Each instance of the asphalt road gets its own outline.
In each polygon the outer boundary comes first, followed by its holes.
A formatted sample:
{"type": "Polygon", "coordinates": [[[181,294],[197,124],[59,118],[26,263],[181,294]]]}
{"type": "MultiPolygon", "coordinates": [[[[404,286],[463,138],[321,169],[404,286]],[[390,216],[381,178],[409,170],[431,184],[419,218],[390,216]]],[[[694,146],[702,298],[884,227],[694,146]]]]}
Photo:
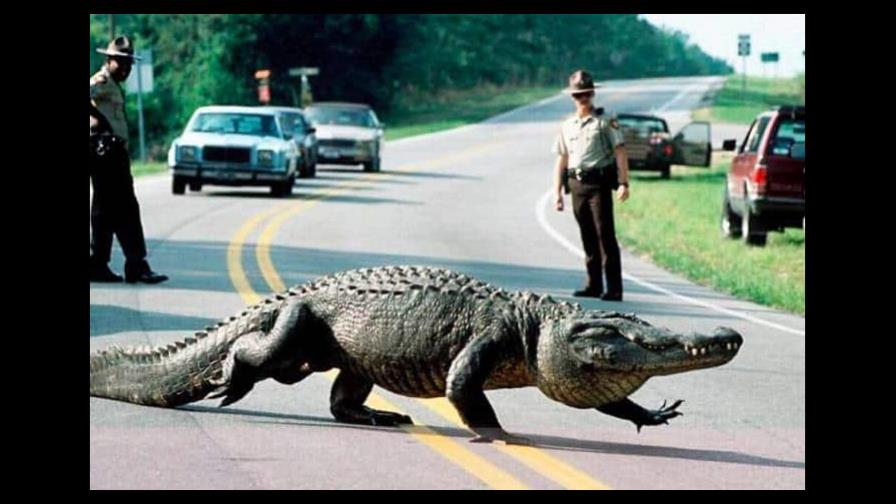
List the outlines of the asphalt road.
{"type": "MultiPolygon", "coordinates": [[[[90,488],[377,488],[401,489],[576,488],[651,489],[803,488],[805,484],[805,319],[732,298],[693,284],[624,252],[625,301],[617,304],[588,299],[584,306],[635,312],[652,323],[682,331],[728,326],[742,333],[746,342],[736,359],[724,367],[652,379],[631,397],[644,407],[657,408],[663,400],[685,399],[682,418],[637,432],[632,424],[591,410],[576,410],[552,401],[533,388],[487,393],[507,431],[534,439],[536,447],[473,444],[445,400],[415,400],[375,388],[369,405],[394,407],[411,415],[419,426],[403,429],[352,426],[334,422],[327,409],[332,373],[315,375],[292,387],[263,381],[244,400],[220,410],[212,400],[170,410],[90,398],[90,488]]],[[[387,143],[382,174],[363,174],[359,168],[320,166],[316,179],[299,181],[292,199],[274,199],[264,189],[209,187],[200,192],[173,197],[167,175],[139,179],[136,184],[153,268],[171,276],[171,281],[155,286],[91,284],[90,351],[112,344],[158,345],[179,339],[275,290],[338,270],[389,264],[425,264],[452,268],[504,287],[566,297],[585,280],[579,238],[571,211],[557,212],[547,205],[553,157],[549,149],[561,118],[573,110],[568,97],[558,96],[468,127],[387,143]]],[[[667,116],[675,130],[718,82],[710,77],[614,82],[598,93],[598,102],[616,111],[655,111],[667,116]]],[[[121,271],[122,259],[116,245],[113,267],[121,271]]],[[[639,198],[637,178],[630,197],[639,198]]]]}

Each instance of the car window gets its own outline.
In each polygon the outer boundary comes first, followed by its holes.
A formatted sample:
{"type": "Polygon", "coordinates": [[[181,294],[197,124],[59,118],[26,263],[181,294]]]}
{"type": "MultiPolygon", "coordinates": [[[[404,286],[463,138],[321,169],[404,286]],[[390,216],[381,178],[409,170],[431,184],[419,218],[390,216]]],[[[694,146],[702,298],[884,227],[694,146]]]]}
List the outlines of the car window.
{"type": "Polygon", "coordinates": [[[647,118],[623,117],[619,117],[618,121],[624,132],[631,132],[640,137],[647,137],[653,133],[666,132],[667,130],[665,123],[659,119],[647,118]]]}
{"type": "Polygon", "coordinates": [[[768,125],[770,118],[768,117],[764,117],[759,119],[750,133],[750,135],[747,141],[747,147],[746,152],[754,153],[757,152],[763,135],[768,125]]]}
{"type": "Polygon", "coordinates": [[[319,108],[310,108],[306,109],[306,116],[313,124],[357,126],[371,128],[376,126],[371,111],[364,109],[342,109],[334,107],[323,107],[319,108]]]}
{"type": "Polygon", "coordinates": [[[297,113],[285,113],[280,115],[281,125],[285,133],[294,135],[303,133],[307,129],[304,121],[301,115],[297,113]]]}
{"type": "Polygon", "coordinates": [[[189,131],[200,132],[230,134],[239,134],[257,136],[279,136],[279,131],[276,124],[274,116],[236,113],[201,113],[193,122],[189,131]]]}
{"type": "Polygon", "coordinates": [[[771,154],[792,157],[796,159],[804,159],[805,151],[805,119],[784,119],[779,122],[774,136],[771,140],[771,154]]]}

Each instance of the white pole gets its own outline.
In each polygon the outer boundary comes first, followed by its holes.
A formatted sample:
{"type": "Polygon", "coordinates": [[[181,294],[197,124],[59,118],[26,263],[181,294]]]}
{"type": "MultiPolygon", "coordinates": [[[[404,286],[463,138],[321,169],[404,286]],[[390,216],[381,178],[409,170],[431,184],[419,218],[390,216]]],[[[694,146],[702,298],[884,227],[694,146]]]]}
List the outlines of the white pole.
{"type": "Polygon", "coordinates": [[[147,161],[145,149],[144,121],[142,95],[143,91],[142,80],[142,63],[138,62],[137,67],[138,103],[138,117],[141,161],[145,163],[147,161]]]}

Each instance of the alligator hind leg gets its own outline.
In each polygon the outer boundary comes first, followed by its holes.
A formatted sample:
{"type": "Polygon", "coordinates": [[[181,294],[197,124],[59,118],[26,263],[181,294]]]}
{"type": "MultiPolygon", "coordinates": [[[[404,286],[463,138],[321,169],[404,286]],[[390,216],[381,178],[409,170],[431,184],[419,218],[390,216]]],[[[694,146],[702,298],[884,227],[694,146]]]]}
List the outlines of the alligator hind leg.
{"type": "Polygon", "coordinates": [[[246,334],[237,339],[231,347],[222,365],[222,376],[211,384],[221,387],[208,398],[224,397],[220,406],[229,405],[245,396],[254,386],[256,382],[269,377],[273,377],[282,383],[296,383],[311,373],[302,369],[288,369],[299,358],[300,336],[303,326],[307,326],[310,311],[304,302],[296,301],[288,304],[281,310],[272,329],[267,333],[259,331],[246,334]]]}
{"type": "Polygon", "coordinates": [[[379,426],[395,426],[401,424],[414,424],[409,416],[392,412],[376,410],[363,405],[369,395],[373,386],[373,382],[342,369],[334,382],[331,392],[331,412],[336,419],[342,422],[348,423],[379,426]]]}

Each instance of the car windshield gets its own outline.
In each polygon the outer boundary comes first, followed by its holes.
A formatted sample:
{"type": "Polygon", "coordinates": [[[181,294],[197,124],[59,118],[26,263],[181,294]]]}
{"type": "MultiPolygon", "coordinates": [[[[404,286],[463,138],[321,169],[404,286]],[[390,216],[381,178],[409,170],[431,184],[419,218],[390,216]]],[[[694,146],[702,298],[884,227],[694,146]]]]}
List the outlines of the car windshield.
{"type": "Polygon", "coordinates": [[[775,138],[771,140],[772,152],[773,155],[789,156],[796,159],[804,159],[805,155],[805,120],[801,119],[790,120],[786,119],[780,121],[775,134],[775,138]]]}
{"type": "Polygon", "coordinates": [[[618,120],[624,131],[634,133],[640,137],[648,137],[651,133],[666,132],[667,128],[662,120],[650,118],[622,117],[618,118],[618,120]]]}
{"type": "Polygon", "coordinates": [[[376,127],[369,111],[362,109],[345,109],[326,107],[320,108],[310,108],[306,109],[306,116],[313,124],[357,126],[371,128],[376,127]]]}
{"type": "Polygon", "coordinates": [[[247,135],[258,136],[279,136],[274,116],[240,113],[202,113],[194,120],[189,131],[198,132],[247,135]]]}

